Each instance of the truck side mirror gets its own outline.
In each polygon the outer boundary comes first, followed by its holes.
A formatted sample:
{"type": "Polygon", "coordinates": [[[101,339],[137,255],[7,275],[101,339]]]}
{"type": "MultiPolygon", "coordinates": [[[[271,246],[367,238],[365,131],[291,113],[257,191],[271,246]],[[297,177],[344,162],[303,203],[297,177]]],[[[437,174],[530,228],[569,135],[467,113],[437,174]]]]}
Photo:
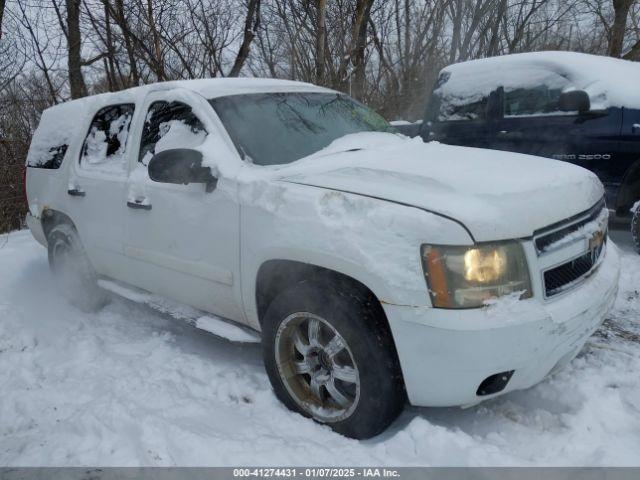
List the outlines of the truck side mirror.
{"type": "Polygon", "coordinates": [[[588,93],[582,90],[573,90],[561,94],[559,100],[559,110],[565,112],[572,112],[576,111],[580,113],[584,113],[590,111],[590,99],[588,93]]]}
{"type": "Polygon", "coordinates": [[[210,192],[214,190],[217,183],[217,178],[212,175],[209,167],[202,167],[202,153],[196,150],[190,149],[169,149],[158,153],[153,156],[149,162],[148,167],[149,178],[155,182],[177,184],[204,183],[206,186],[206,191],[210,192]]]}

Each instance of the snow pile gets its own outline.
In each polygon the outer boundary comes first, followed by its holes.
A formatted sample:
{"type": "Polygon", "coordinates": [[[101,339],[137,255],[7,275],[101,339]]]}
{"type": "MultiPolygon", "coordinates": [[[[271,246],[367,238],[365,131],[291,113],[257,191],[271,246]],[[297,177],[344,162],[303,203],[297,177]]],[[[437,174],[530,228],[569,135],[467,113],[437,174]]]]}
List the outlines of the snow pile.
{"type": "Polygon", "coordinates": [[[262,365],[260,345],[238,346],[218,339],[138,304],[116,300],[98,314],[86,315],[69,306],[55,291],[43,250],[27,232],[12,233],[0,253],[0,385],[0,465],[87,465],[120,466],[155,465],[259,465],[639,465],[640,444],[640,381],[636,372],[640,371],[640,256],[624,252],[621,290],[610,321],[591,340],[581,355],[560,373],[527,391],[513,393],[468,409],[409,409],[387,433],[364,443],[347,439],[284,408],[273,396],[262,365]]]}

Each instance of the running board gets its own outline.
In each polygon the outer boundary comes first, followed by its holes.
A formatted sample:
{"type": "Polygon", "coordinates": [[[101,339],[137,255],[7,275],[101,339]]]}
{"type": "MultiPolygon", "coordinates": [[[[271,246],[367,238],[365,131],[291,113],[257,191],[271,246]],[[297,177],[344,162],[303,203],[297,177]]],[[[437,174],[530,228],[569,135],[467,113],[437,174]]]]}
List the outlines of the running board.
{"type": "Polygon", "coordinates": [[[169,315],[176,319],[185,321],[194,327],[208,332],[216,336],[235,343],[261,343],[260,334],[254,330],[231,321],[202,311],[131,286],[113,280],[99,279],[97,284],[104,290],[133,302],[146,305],[158,312],[169,315]]]}

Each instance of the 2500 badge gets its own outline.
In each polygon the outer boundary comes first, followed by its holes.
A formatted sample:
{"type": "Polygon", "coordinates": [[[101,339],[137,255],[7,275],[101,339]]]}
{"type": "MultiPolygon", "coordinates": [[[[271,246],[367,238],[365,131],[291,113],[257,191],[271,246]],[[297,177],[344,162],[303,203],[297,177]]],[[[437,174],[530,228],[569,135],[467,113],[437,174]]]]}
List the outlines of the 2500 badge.
{"type": "Polygon", "coordinates": [[[570,161],[573,160],[607,160],[611,159],[611,154],[604,153],[606,154],[554,154],[553,157],[554,159],[570,161]]]}

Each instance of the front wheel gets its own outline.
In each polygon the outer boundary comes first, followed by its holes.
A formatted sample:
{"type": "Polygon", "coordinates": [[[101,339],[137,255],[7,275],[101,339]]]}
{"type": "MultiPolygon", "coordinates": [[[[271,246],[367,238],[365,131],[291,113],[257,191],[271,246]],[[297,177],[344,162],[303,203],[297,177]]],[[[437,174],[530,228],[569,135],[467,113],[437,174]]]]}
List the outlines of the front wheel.
{"type": "Polygon", "coordinates": [[[640,202],[638,202],[633,212],[632,216],[631,227],[631,231],[634,244],[637,252],[640,253],[640,202]]]}
{"type": "Polygon", "coordinates": [[[97,285],[97,276],[85,252],[75,228],[67,224],[58,224],[52,228],[47,237],[49,265],[57,281],[58,287],[63,295],[68,299],[70,303],[85,312],[95,312],[104,306],[108,300],[106,293],[97,285]]]}
{"type": "Polygon", "coordinates": [[[338,288],[328,282],[305,281],[298,284],[278,296],[268,308],[263,323],[263,350],[266,369],[277,397],[290,409],[327,425],[336,431],[349,437],[361,439],[372,437],[383,431],[402,411],[405,401],[404,387],[391,335],[380,307],[361,295],[338,288]]]}

